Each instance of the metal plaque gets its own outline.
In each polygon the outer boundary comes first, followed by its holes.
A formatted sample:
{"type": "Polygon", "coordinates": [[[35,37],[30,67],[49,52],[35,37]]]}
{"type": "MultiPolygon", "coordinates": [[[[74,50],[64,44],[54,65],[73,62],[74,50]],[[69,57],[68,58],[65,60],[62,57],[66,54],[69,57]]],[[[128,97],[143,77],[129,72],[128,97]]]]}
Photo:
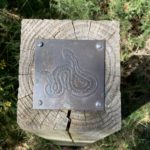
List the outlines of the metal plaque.
{"type": "Polygon", "coordinates": [[[105,81],[105,40],[58,40],[52,39],[54,40],[48,40],[38,39],[35,43],[35,55],[34,59],[35,67],[34,81],[33,100],[33,109],[61,109],[84,110],[104,110],[105,104],[105,85],[104,87],[105,81]]]}

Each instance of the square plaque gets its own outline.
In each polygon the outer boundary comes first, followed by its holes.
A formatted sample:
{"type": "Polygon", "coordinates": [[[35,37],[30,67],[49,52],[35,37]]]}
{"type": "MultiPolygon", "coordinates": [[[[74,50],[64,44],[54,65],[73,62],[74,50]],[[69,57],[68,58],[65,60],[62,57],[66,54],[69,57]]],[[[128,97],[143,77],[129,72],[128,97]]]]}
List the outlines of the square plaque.
{"type": "Polygon", "coordinates": [[[34,59],[35,67],[34,79],[33,100],[33,109],[61,109],[84,110],[105,110],[105,40],[59,40],[55,39],[49,40],[37,39],[35,42],[35,55],[34,59]]]}

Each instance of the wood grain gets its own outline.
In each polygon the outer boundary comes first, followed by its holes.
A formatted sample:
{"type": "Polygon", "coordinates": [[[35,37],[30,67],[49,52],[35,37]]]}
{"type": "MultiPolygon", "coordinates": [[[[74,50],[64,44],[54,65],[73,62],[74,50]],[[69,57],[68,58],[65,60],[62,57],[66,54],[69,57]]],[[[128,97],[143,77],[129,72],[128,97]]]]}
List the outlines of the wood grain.
{"type": "Polygon", "coordinates": [[[92,143],[113,133],[117,131],[121,128],[121,113],[120,90],[120,46],[119,23],[115,21],[94,21],[88,20],[83,21],[77,20],[78,21],[64,20],[49,20],[27,19],[22,19],[21,36],[20,56],[19,67],[19,81],[18,100],[17,117],[17,121],[20,127],[25,130],[36,134],[47,139],[55,140],[57,143],[62,142],[59,144],[76,145],[81,145],[85,144],[92,143]],[[85,39],[93,40],[95,39],[99,40],[106,39],[106,58],[105,62],[106,66],[105,73],[106,74],[105,81],[105,112],[97,111],[98,112],[79,111],[75,111],[71,110],[68,117],[68,110],[36,110],[32,109],[33,86],[34,84],[34,42],[36,38],[45,39],[74,39],[78,40],[85,39]]]}

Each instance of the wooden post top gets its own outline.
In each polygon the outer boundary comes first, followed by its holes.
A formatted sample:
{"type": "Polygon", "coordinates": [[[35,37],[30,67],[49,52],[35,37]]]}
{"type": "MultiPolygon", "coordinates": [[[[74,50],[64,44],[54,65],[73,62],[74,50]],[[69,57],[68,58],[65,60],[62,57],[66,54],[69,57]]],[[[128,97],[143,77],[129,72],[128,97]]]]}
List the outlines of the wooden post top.
{"type": "Polygon", "coordinates": [[[116,21],[106,21],[78,20],[74,21],[70,20],[51,20],[43,19],[45,20],[35,19],[22,19],[21,34],[20,56],[19,67],[19,83],[18,98],[17,117],[17,121],[20,127],[25,130],[47,139],[53,140],[62,145],[82,145],[92,143],[109,135],[121,129],[121,111],[120,88],[120,46],[119,23],[116,21]],[[106,40],[105,63],[105,111],[85,111],[63,110],[43,110],[33,109],[33,97],[34,75],[35,66],[34,65],[34,57],[35,47],[34,43],[36,39],[56,39],[91,40],[106,40]]]}

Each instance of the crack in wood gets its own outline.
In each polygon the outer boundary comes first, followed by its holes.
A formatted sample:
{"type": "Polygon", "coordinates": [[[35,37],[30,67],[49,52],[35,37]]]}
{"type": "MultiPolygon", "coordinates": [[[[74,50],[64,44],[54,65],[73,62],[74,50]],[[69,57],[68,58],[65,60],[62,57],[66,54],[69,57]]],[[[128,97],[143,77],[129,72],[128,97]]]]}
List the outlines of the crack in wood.
{"type": "Polygon", "coordinates": [[[89,35],[91,27],[91,21],[90,21],[88,33],[88,38],[89,40],[89,35]]]}
{"type": "Polygon", "coordinates": [[[116,32],[115,30],[109,37],[110,38],[106,39],[107,41],[111,39],[116,32]]]}
{"type": "Polygon", "coordinates": [[[75,143],[71,134],[69,130],[70,129],[71,121],[71,117],[70,119],[71,114],[71,110],[68,110],[67,116],[68,120],[68,121],[67,125],[66,130],[68,134],[70,139],[71,139],[72,143],[74,143],[75,145],[75,143]]]}
{"type": "Polygon", "coordinates": [[[78,40],[75,30],[75,29],[73,21],[71,22],[73,27],[74,33],[76,40],[78,40]]]}

